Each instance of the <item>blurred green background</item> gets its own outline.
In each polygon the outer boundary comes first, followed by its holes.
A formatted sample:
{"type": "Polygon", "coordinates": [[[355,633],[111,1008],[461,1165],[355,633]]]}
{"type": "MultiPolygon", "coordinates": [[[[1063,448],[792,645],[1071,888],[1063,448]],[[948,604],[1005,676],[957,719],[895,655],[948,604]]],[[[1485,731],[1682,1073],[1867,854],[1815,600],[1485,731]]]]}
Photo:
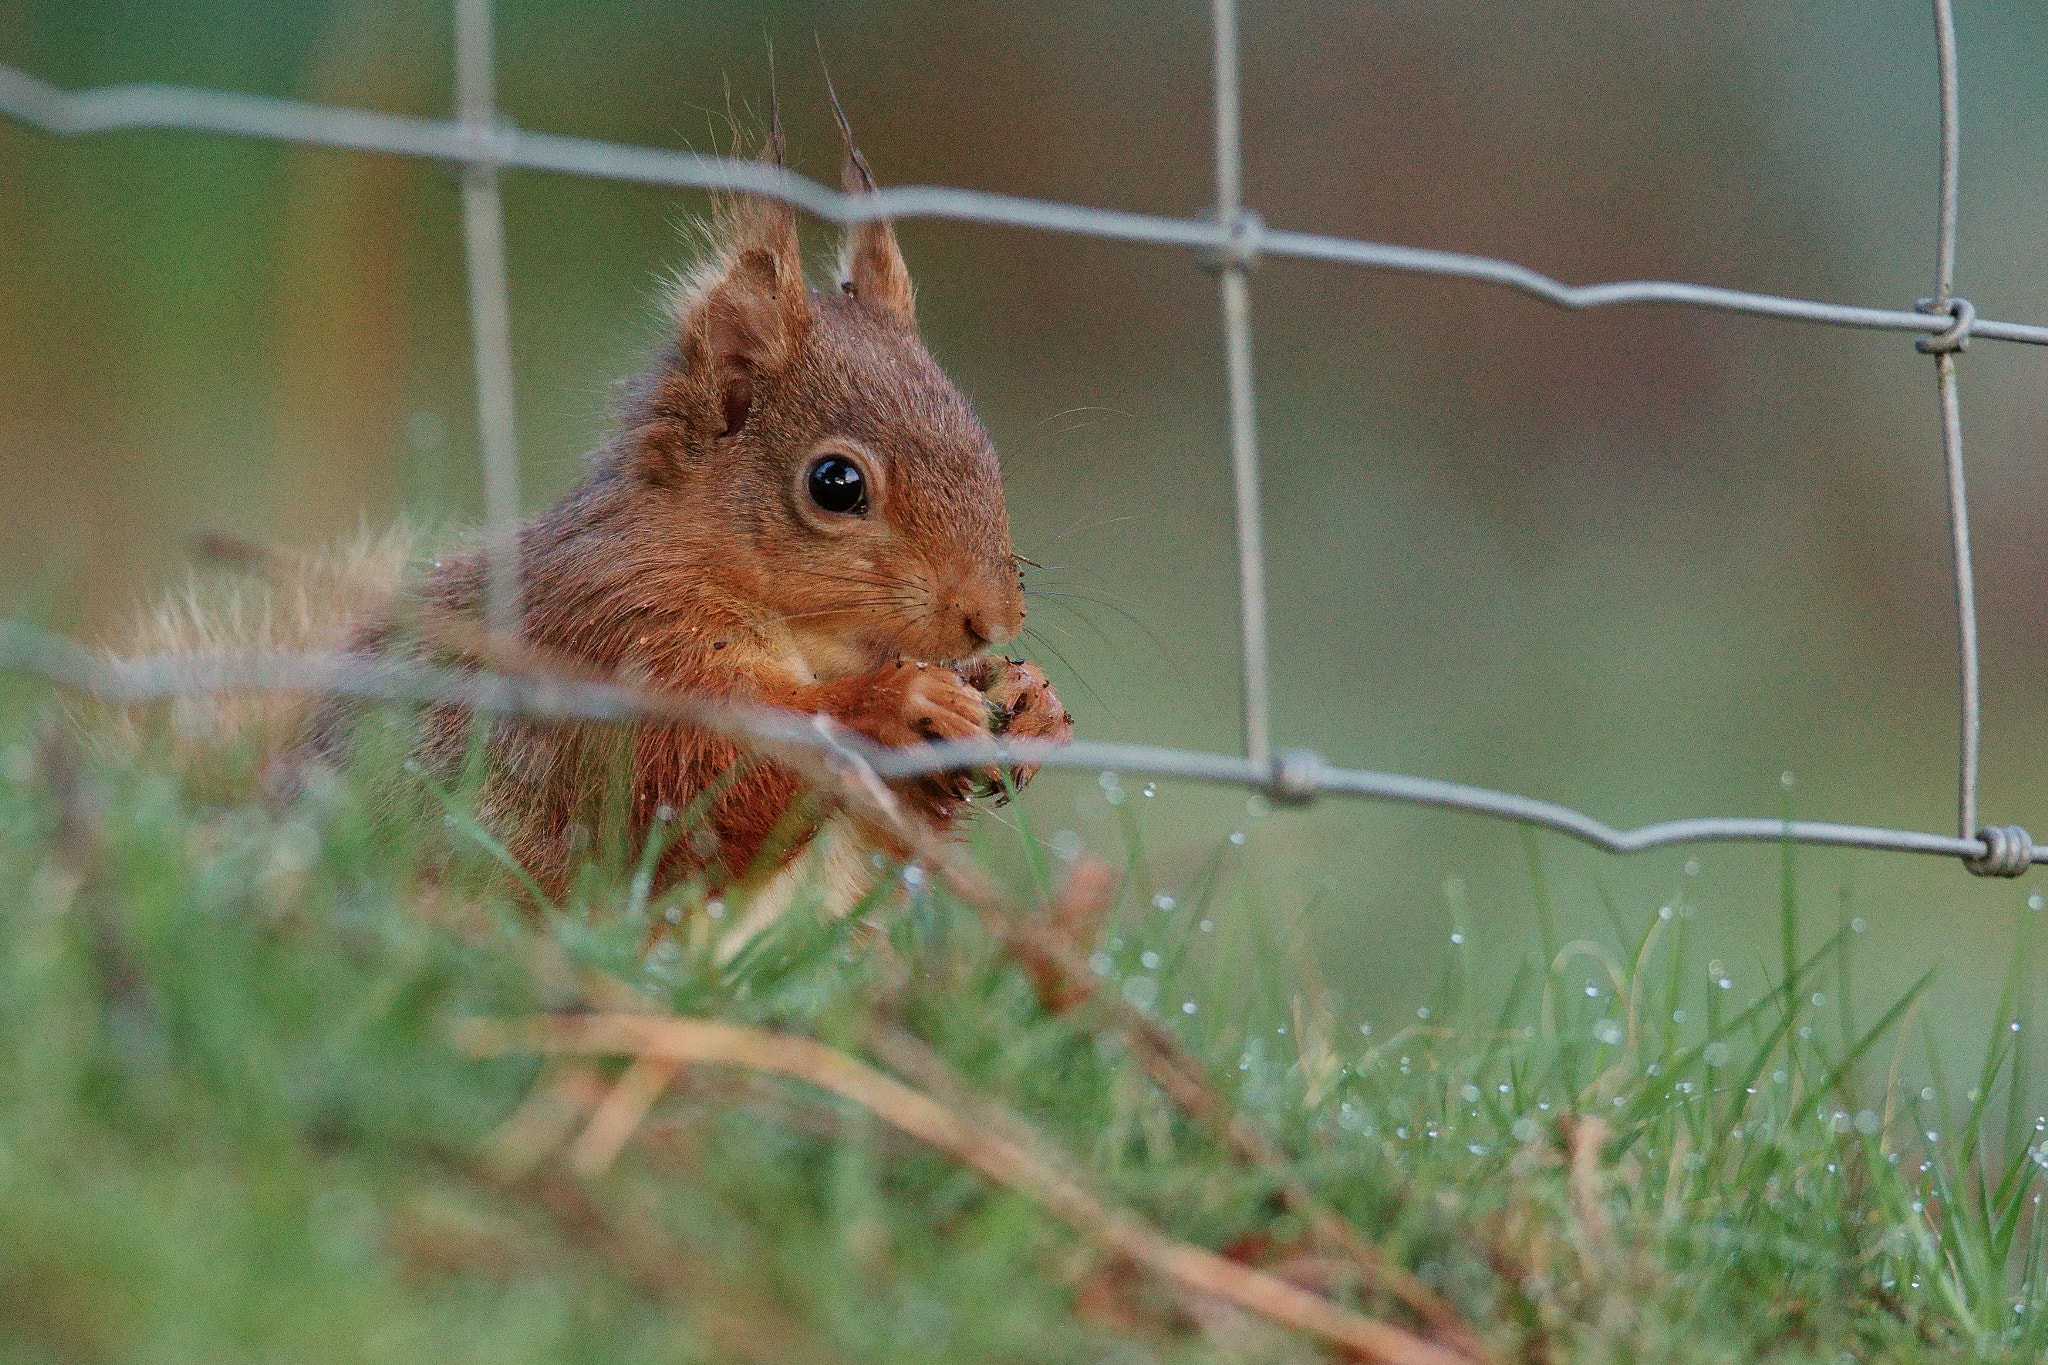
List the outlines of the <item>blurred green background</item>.
{"type": "MultiPolygon", "coordinates": [[[[1802,816],[1947,831],[1954,816],[1954,635],[1932,370],[1907,339],[1664,309],[1572,315],[1481,285],[1271,261],[1254,278],[1274,619],[1276,737],[1343,763],[1475,782],[1567,802],[1617,824],[1710,813],[1802,816]]],[[[60,624],[111,639],[204,527],[312,544],[399,514],[463,521],[479,501],[454,180],[433,166],[185,134],[124,134],[66,143],[0,123],[0,607],[54,589],[60,624]]],[[[1651,276],[1900,308],[1931,290],[1936,142],[1932,25],[1925,3],[1251,4],[1244,15],[1249,200],[1274,225],[1506,256],[1573,281],[1651,276]]],[[[1215,285],[1179,252],[923,221],[903,226],[930,345],[980,407],[1004,454],[1018,547],[1132,614],[1047,599],[1033,613],[1061,657],[1043,656],[1086,736],[1227,749],[1237,741],[1235,605],[1215,285]]],[[[773,39],[797,168],[833,181],[838,154],[811,51],[815,34],[879,175],[1161,213],[1196,214],[1210,197],[1206,5],[503,2],[499,7],[501,101],[524,127],[702,151],[723,140],[727,104],[760,106],[773,39]]],[[[1340,802],[1263,816],[1241,796],[1171,787],[1149,798],[1125,785],[1151,826],[1154,880],[1174,892],[1213,851],[1250,862],[1258,913],[1297,919],[1337,990],[1368,1018],[1413,1016],[1458,926],[1493,971],[1531,944],[1530,885],[1514,828],[1449,814],[1340,802]]],[[[0,0],[0,59],[70,88],[135,80],[191,84],[432,115],[450,105],[448,12],[432,0],[0,0]]],[[[610,388],[660,336],[655,297],[702,196],[521,174],[507,184],[524,475],[533,505],[563,489],[605,430],[610,388]]],[[[1961,363],[1985,638],[1985,817],[2048,832],[2036,718],[2048,713],[2048,504],[2039,351],[1981,342],[1961,363]]],[[[2048,12],[1965,0],[1960,11],[1964,142],[1960,288],[1987,317],[2048,320],[2039,225],[2048,206],[2048,12]]],[[[1867,919],[1858,972],[1882,993],[1945,961],[1933,1012],[1979,1039],[2031,880],[1982,883],[1945,861],[1819,851],[1797,862],[1812,925],[1867,919]]],[[[1603,925],[1596,885],[1635,923],[1683,889],[1700,958],[1722,957],[1746,987],[1775,953],[1777,850],[1710,846],[1616,860],[1543,836],[1566,932],[1603,925]]],[[[1098,783],[1049,777],[1026,803],[1034,823],[1114,850],[1117,826],[1098,783]]]]}

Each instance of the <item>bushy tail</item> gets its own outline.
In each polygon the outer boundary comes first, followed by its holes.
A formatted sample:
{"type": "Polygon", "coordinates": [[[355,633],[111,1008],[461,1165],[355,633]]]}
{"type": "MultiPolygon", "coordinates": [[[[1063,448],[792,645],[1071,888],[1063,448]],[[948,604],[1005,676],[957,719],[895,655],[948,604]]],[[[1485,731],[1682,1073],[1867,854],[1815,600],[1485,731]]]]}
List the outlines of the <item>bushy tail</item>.
{"type": "MultiPolygon", "coordinates": [[[[276,653],[329,653],[347,649],[355,632],[387,610],[424,538],[413,528],[401,525],[379,533],[365,529],[325,552],[303,553],[218,543],[208,557],[223,567],[193,570],[184,586],[169,592],[142,613],[118,652],[128,657],[276,653]]],[[[305,693],[233,692],[194,694],[163,703],[81,718],[97,749],[164,762],[208,795],[230,796],[298,736],[317,698],[305,693]]]]}

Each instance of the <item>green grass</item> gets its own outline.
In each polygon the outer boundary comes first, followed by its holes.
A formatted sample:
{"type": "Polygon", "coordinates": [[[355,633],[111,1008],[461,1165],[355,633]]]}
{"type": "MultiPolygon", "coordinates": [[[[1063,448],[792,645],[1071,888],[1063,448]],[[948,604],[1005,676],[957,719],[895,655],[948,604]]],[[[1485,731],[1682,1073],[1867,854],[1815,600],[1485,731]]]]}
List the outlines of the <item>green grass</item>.
{"type": "MultiPolygon", "coordinates": [[[[1173,1028],[1235,1108],[1288,1153],[1283,1170],[1248,1169],[1164,1100],[1098,1010],[1051,1015],[972,914],[925,886],[858,925],[794,912],[726,967],[709,950],[719,923],[686,897],[647,895],[644,850],[614,849],[558,908],[526,914],[455,791],[409,827],[375,819],[353,783],[324,784],[289,809],[197,806],[144,764],[67,770],[21,711],[0,729],[0,1358],[12,1361],[1276,1361],[1326,1358],[1300,1336],[1214,1315],[1115,1265],[1034,1204],[803,1084],[705,1067],[687,1073],[603,1174],[579,1176],[557,1143],[517,1147],[508,1124],[531,1094],[601,1093],[621,1064],[471,1058],[450,1041],[456,1021],[587,1008],[628,989],[656,1008],[797,1032],[858,1053],[878,1013],[916,1034],[970,1084],[1047,1134],[1096,1185],[1171,1234],[1272,1269],[1308,1246],[1281,1187],[1303,1184],[1461,1310],[1500,1361],[2013,1359],[2048,1350],[2048,1223],[2035,1216],[2048,1149],[2024,1090],[2019,949],[1978,1075],[1945,1079],[1915,1010],[1929,983],[1853,1017],[1855,926],[1817,918],[1787,850],[1778,981],[1748,997],[1691,966],[1682,901],[1635,922],[1612,906],[1606,938],[1558,943],[1537,840],[1529,840],[1531,952],[1504,995],[1454,946],[1425,1016],[1368,1034],[1331,1005],[1299,950],[1219,856],[1168,909],[1128,894],[1091,951],[1108,988],[1173,1028]]],[[[1059,855],[1032,847],[1022,900],[1057,882],[1059,855]]],[[[1334,1291],[1361,1310],[1405,1323],[1398,1307],[1337,1277],[1334,1291]]],[[[1125,821],[1133,869],[1146,857],[1136,818],[1125,821]]]]}

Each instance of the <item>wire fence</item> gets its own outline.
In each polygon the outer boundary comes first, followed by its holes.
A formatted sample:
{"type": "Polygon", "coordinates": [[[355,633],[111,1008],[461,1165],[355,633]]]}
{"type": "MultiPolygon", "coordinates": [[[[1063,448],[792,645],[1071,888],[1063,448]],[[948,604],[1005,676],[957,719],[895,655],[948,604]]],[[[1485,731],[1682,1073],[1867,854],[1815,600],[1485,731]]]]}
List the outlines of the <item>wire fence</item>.
{"type": "MultiPolygon", "coordinates": [[[[177,86],[138,85],[69,92],[0,64],[0,113],[57,136],[156,128],[215,133],[456,163],[460,172],[494,634],[517,639],[519,479],[501,177],[507,170],[535,170],[641,184],[762,194],[842,225],[877,219],[935,218],[1090,236],[1193,250],[1219,283],[1234,492],[1242,665],[1243,751],[1241,757],[1116,743],[964,742],[887,750],[828,727],[752,712],[723,720],[763,739],[827,748],[888,780],[1009,760],[1041,766],[1122,771],[1256,788],[1283,805],[1347,795],[1457,810],[1554,830],[1617,854],[1707,840],[1781,842],[1950,855],[1976,875],[2016,877],[2048,856],[2019,825],[1979,825],[1977,797],[1981,727],[1977,627],[1956,362],[1974,338],[2048,346],[2048,326],[1985,319],[1954,290],[1960,137],[1953,0],[1934,0],[1941,138],[1935,288],[1910,311],[1853,306],[1667,281],[1626,281],[1570,286],[1513,261],[1269,228],[1243,201],[1237,0],[1214,0],[1215,213],[1206,219],[1178,219],[944,187],[897,187],[851,196],[766,164],[531,132],[511,126],[495,109],[491,0],[455,0],[456,119],[445,121],[177,86]],[[1957,833],[1953,836],[1887,828],[1763,818],[1702,817],[1618,830],[1576,810],[1527,797],[1432,779],[1332,767],[1308,751],[1271,752],[1266,592],[1248,275],[1263,256],[1457,277],[1504,286],[1572,311],[1630,304],[1677,305],[1813,324],[1919,334],[1915,346],[1934,360],[1951,525],[1960,683],[1957,833]]],[[[444,674],[332,657],[101,660],[73,643],[17,623],[0,623],[0,666],[123,704],[206,690],[284,688],[465,705],[535,716],[628,722],[677,713],[679,700],[625,686],[494,673],[444,674]]]]}

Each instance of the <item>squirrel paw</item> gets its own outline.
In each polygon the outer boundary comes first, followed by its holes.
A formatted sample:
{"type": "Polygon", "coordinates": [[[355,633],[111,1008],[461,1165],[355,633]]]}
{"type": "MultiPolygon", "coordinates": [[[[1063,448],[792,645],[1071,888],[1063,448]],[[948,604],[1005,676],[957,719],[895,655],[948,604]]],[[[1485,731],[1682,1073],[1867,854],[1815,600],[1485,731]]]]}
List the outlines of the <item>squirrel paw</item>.
{"type": "MultiPolygon", "coordinates": [[[[990,733],[990,701],[951,667],[904,662],[879,670],[867,699],[866,713],[854,726],[882,744],[899,747],[971,738],[990,733]]],[[[969,794],[993,780],[993,772],[985,769],[936,773],[910,781],[897,790],[940,819],[948,818],[969,794]]]]}
{"type": "MultiPolygon", "coordinates": [[[[1055,694],[1045,674],[1034,664],[993,656],[982,656],[961,665],[961,675],[984,695],[988,704],[990,732],[1001,738],[1064,742],[1072,738],[1072,720],[1055,694]]],[[[1010,784],[1019,791],[1036,775],[1037,767],[1021,765],[1010,768],[1010,784]]],[[[1004,795],[1002,786],[998,783],[987,794],[1004,795]]]]}

